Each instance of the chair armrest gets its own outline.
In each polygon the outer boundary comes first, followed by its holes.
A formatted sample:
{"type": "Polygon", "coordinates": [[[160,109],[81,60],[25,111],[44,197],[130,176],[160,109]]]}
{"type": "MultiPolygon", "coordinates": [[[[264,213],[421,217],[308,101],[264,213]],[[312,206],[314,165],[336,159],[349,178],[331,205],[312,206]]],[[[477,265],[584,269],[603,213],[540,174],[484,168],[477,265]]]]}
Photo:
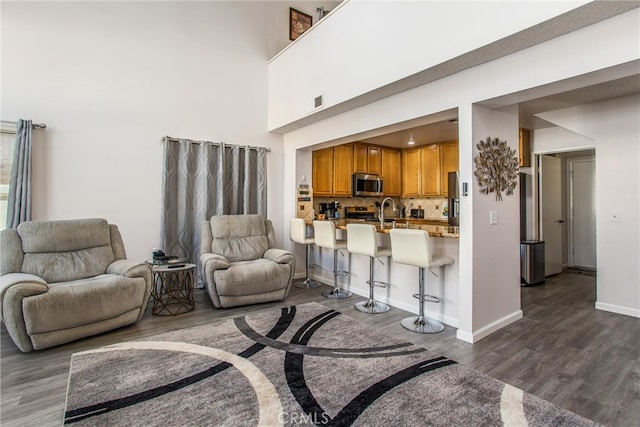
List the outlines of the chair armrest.
{"type": "Polygon", "coordinates": [[[22,273],[10,273],[0,277],[0,315],[12,339],[21,351],[28,352],[34,350],[26,329],[22,306],[23,299],[32,296],[48,292],[48,286],[46,281],[40,277],[35,275],[22,273]]]}
{"type": "Polygon", "coordinates": [[[44,279],[36,275],[24,273],[11,273],[0,276],[0,301],[4,300],[5,291],[12,286],[19,284],[25,285],[25,289],[33,289],[34,293],[32,295],[47,292],[48,288],[47,283],[44,279]]]}
{"type": "Polygon", "coordinates": [[[105,273],[118,275],[134,279],[144,279],[145,289],[142,300],[140,303],[140,309],[138,317],[139,321],[144,314],[149,296],[151,292],[153,281],[151,266],[146,263],[138,261],[124,259],[114,260],[107,268],[105,273]]]}
{"type": "Polygon", "coordinates": [[[295,255],[291,252],[282,249],[272,248],[264,252],[263,258],[269,259],[277,263],[281,264],[285,264],[290,263],[295,260],[295,255]]]}
{"type": "Polygon", "coordinates": [[[149,265],[143,262],[135,261],[131,260],[121,259],[113,262],[107,267],[106,274],[114,274],[129,277],[146,277],[151,268],[149,265]]]}
{"type": "Polygon", "coordinates": [[[203,253],[200,258],[202,268],[205,273],[209,271],[214,272],[212,271],[227,269],[230,265],[229,261],[223,256],[218,254],[208,253],[203,253]]]}

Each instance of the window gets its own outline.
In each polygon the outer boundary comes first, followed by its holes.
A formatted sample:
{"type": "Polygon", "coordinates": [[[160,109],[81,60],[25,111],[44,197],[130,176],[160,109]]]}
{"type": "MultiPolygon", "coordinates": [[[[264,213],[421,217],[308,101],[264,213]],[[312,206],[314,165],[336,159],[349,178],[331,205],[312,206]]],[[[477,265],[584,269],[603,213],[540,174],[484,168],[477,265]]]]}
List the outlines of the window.
{"type": "Polygon", "coordinates": [[[0,230],[4,229],[6,225],[6,218],[8,201],[9,187],[10,182],[14,142],[16,134],[14,130],[9,130],[1,129],[0,132],[0,230]]]}

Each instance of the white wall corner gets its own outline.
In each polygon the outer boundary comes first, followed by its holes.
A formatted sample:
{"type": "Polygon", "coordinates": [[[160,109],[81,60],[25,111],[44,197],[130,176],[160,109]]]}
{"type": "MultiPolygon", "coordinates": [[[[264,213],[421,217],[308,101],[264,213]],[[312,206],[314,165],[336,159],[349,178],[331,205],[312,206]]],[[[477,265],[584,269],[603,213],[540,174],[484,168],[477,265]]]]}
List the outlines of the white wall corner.
{"type": "Polygon", "coordinates": [[[610,312],[614,313],[633,317],[640,318],[640,310],[634,308],[605,303],[599,302],[595,302],[595,308],[599,310],[610,312]]]}
{"type": "Polygon", "coordinates": [[[461,340],[471,343],[474,343],[496,331],[524,317],[522,310],[518,310],[493,322],[475,331],[471,332],[460,330],[457,331],[456,337],[461,340]]]}

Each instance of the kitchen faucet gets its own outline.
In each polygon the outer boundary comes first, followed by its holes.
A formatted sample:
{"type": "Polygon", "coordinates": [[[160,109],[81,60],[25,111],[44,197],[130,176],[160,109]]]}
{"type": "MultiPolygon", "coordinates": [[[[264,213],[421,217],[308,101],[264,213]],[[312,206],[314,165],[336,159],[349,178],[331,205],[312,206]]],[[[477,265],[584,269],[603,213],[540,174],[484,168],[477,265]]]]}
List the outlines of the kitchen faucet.
{"type": "Polygon", "coordinates": [[[379,211],[380,229],[384,229],[384,206],[387,200],[390,200],[392,203],[392,207],[393,211],[396,211],[396,207],[394,199],[391,197],[387,197],[381,202],[379,211]]]}

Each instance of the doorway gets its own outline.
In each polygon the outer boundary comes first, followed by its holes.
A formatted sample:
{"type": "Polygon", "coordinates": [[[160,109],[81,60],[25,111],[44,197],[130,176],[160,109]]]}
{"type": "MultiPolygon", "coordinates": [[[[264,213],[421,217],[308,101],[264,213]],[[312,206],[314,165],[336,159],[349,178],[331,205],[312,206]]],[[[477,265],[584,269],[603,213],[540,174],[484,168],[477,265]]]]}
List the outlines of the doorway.
{"type": "Polygon", "coordinates": [[[539,188],[540,232],[539,230],[540,239],[545,241],[545,277],[561,273],[563,266],[563,253],[565,249],[563,238],[565,230],[565,219],[563,205],[562,158],[550,155],[540,155],[539,160],[539,177],[540,183],[539,188]]]}
{"type": "Polygon", "coordinates": [[[583,269],[596,271],[596,220],[595,197],[595,150],[584,150],[582,151],[537,155],[538,175],[538,237],[545,242],[545,277],[560,273],[567,268],[583,269]]]}
{"type": "Polygon", "coordinates": [[[595,177],[595,157],[589,158],[568,158],[569,186],[569,239],[568,255],[569,267],[596,269],[596,222],[595,177]]]}

